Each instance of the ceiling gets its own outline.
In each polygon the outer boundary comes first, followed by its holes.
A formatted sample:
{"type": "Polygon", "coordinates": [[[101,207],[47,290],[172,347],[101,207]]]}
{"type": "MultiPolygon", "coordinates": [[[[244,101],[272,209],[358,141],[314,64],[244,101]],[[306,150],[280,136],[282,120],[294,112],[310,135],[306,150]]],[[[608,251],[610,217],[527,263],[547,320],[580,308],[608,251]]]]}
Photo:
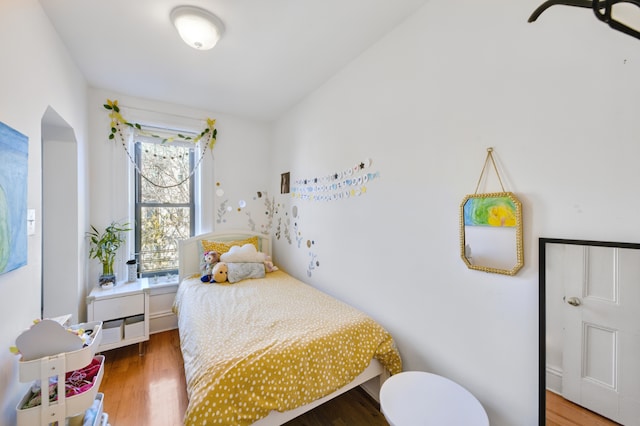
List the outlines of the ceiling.
{"type": "Polygon", "coordinates": [[[186,3],[173,0],[39,0],[42,6],[73,58],[91,86],[134,96],[254,119],[269,121],[279,117],[424,4],[428,0],[191,0],[186,3]],[[213,50],[199,52],[183,43],[169,19],[170,11],[178,5],[198,6],[216,14],[224,23],[226,32],[213,50]]]}

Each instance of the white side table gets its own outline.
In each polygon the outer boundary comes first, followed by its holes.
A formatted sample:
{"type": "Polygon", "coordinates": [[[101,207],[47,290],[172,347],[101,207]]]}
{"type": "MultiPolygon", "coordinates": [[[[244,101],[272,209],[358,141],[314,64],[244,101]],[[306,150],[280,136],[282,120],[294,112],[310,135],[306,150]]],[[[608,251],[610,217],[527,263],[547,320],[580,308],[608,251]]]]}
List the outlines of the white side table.
{"type": "Polygon", "coordinates": [[[425,426],[429,425],[440,426],[489,426],[489,421],[486,412],[478,400],[467,390],[451,380],[435,374],[425,372],[411,371],[394,375],[385,381],[380,390],[380,397],[381,411],[392,426],[425,426]]]}
{"type": "Polygon", "coordinates": [[[139,343],[139,354],[143,354],[143,342],[149,340],[149,299],[150,291],[147,278],[141,278],[134,282],[120,282],[108,290],[97,287],[92,290],[87,298],[87,315],[89,321],[103,321],[102,342],[99,347],[98,351],[104,351],[132,344],[139,343]]]}

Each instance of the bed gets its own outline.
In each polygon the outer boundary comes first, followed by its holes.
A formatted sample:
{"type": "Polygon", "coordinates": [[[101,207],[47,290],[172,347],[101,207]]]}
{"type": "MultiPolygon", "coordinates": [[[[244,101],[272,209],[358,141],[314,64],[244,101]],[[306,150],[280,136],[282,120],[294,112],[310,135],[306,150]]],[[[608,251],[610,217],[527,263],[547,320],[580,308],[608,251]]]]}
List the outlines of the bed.
{"type": "MultiPolygon", "coordinates": [[[[231,252],[248,244],[256,247],[255,251],[263,256],[271,255],[271,242],[269,236],[243,231],[228,232],[205,234],[181,241],[179,248],[179,269],[180,283],[174,304],[174,311],[177,315],[189,402],[184,419],[185,425],[221,424],[242,426],[252,424],[261,426],[279,425],[357,386],[376,378],[382,383],[390,375],[402,371],[401,358],[389,333],[367,315],[303,283],[280,269],[250,278],[234,276],[233,283],[201,283],[200,263],[207,244],[217,243],[231,252]]],[[[235,262],[228,262],[230,281],[237,266],[257,266],[236,264],[237,257],[228,257],[235,262]]]]}

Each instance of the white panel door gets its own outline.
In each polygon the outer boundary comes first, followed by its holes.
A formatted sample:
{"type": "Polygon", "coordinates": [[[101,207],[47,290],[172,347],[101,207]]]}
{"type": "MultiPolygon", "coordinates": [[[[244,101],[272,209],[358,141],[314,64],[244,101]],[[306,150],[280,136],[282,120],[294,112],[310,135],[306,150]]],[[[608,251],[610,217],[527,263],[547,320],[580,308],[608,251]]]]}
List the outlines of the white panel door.
{"type": "Polygon", "coordinates": [[[594,246],[568,246],[565,253],[564,296],[564,310],[565,330],[563,356],[563,380],[562,385],[564,397],[615,421],[628,426],[640,426],[640,250],[594,246]]]}

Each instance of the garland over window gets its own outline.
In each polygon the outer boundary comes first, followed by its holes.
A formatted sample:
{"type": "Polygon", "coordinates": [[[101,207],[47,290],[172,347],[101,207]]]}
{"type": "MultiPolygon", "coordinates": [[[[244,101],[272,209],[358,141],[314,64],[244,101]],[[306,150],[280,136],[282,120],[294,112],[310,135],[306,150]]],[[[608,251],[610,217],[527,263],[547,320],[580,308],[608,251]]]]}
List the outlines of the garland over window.
{"type": "Polygon", "coordinates": [[[149,131],[143,129],[142,125],[128,121],[121,115],[117,100],[112,101],[107,98],[107,103],[102,106],[109,111],[109,117],[111,118],[109,139],[114,140],[118,136],[123,147],[133,165],[141,177],[156,187],[167,188],[178,186],[188,180],[199,166],[207,150],[213,151],[217,136],[217,130],[215,127],[216,120],[207,118],[207,127],[199,134],[194,137],[178,133],[174,135],[166,136],[161,136],[149,131]],[[180,141],[192,142],[196,146],[199,142],[202,149],[201,154],[194,167],[187,176],[177,183],[170,185],[162,185],[154,182],[147,177],[138,166],[134,158],[128,149],[122,126],[127,126],[136,130],[137,133],[148,137],[158,139],[162,144],[180,141]]]}

